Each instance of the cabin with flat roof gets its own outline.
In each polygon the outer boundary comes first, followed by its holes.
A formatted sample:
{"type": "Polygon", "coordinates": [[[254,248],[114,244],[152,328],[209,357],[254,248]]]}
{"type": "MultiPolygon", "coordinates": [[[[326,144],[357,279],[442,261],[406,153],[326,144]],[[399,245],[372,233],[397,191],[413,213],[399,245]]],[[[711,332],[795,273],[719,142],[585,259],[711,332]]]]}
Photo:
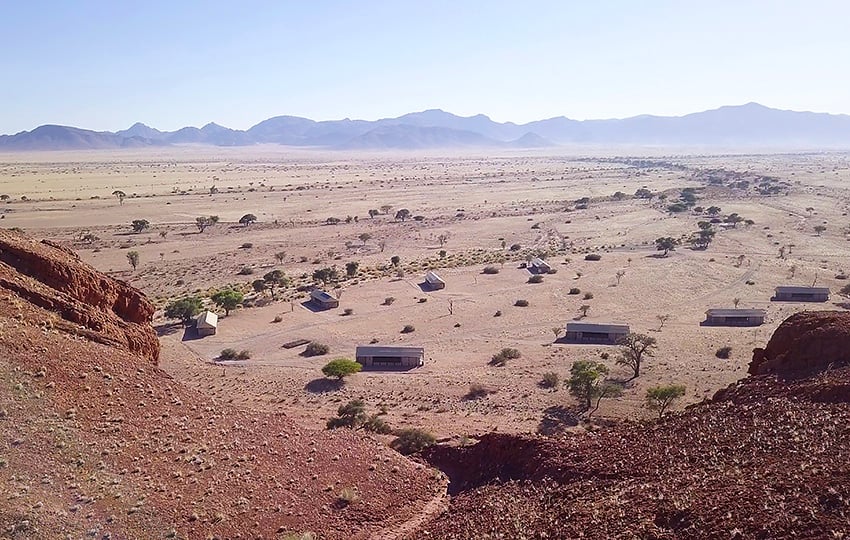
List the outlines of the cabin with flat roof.
{"type": "Polygon", "coordinates": [[[404,346],[393,346],[369,345],[367,346],[357,346],[356,351],[356,361],[362,365],[364,369],[383,370],[399,369],[404,370],[422,366],[424,363],[424,348],[420,347],[404,346]]]}
{"type": "Polygon", "coordinates": [[[311,301],[316,305],[323,309],[339,308],[339,300],[323,290],[315,289],[310,292],[311,301]]]}
{"type": "Polygon", "coordinates": [[[757,326],[762,325],[765,321],[766,311],[762,309],[724,309],[718,308],[706,310],[706,318],[702,325],[713,326],[757,326]]]}
{"type": "Polygon", "coordinates": [[[196,316],[195,325],[197,335],[202,337],[216,334],[218,318],[217,314],[211,311],[205,311],[196,316]]]}
{"type": "Polygon", "coordinates": [[[443,289],[446,287],[446,283],[439,275],[432,271],[428,271],[425,275],[425,283],[427,287],[434,290],[443,289]]]}
{"type": "Polygon", "coordinates": [[[629,326],[624,324],[606,323],[576,322],[567,322],[566,329],[565,341],[572,343],[618,344],[630,331],[629,326]]]}
{"type": "Polygon", "coordinates": [[[540,257],[531,259],[527,266],[529,272],[536,274],[545,274],[551,271],[551,266],[542,259],[540,257]]]}
{"type": "Polygon", "coordinates": [[[825,302],[829,300],[830,290],[826,287],[789,286],[778,286],[775,290],[775,295],[771,300],[776,301],[799,302],[825,302]]]}

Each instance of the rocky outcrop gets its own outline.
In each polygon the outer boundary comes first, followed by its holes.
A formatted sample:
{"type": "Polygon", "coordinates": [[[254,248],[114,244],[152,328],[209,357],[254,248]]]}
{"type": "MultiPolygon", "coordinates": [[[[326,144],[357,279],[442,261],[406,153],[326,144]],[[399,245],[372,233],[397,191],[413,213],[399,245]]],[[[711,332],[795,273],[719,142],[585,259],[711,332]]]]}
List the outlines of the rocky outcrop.
{"type": "Polygon", "coordinates": [[[65,332],[83,336],[90,340],[118,347],[140,355],[156,364],[159,356],[159,341],[150,324],[155,308],[141,292],[122,282],[102,274],[81,260],[71,251],[49,241],[37,242],[20,233],[0,229],[0,289],[35,306],[57,315],[44,323],[65,332]]]}
{"type": "Polygon", "coordinates": [[[796,378],[850,364],[850,313],[829,311],[798,313],[789,317],[776,330],[765,348],[754,349],[753,358],[749,368],[750,375],[774,375],[784,378],[796,378]]]}

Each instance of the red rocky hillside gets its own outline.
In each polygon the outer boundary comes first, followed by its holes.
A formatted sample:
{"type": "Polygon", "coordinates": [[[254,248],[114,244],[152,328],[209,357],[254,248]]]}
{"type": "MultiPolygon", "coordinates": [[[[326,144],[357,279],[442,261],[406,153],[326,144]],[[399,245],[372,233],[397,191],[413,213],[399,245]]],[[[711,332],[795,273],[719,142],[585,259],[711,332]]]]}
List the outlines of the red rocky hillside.
{"type": "Polygon", "coordinates": [[[289,533],[311,532],[328,539],[382,538],[418,513],[444,485],[438,474],[399,456],[379,442],[348,432],[318,432],[301,429],[285,417],[244,411],[215,402],[182,386],[157,368],[159,344],[150,323],[154,308],[141,293],[86,266],[72,252],[0,229],[0,496],[0,537],[20,539],[105,538],[149,539],[164,538],[280,538],[289,533]],[[339,493],[348,487],[359,499],[352,505],[339,504],[339,493]]]}
{"type": "Polygon", "coordinates": [[[795,314],[782,324],[764,350],[756,349],[750,377],[718,393],[714,399],[658,422],[629,423],[555,439],[490,434],[473,447],[461,449],[433,447],[425,457],[448,473],[454,495],[448,513],[430,521],[411,537],[450,539],[489,538],[692,539],[850,539],[850,321],[850,313],[823,312],[795,314]]]}

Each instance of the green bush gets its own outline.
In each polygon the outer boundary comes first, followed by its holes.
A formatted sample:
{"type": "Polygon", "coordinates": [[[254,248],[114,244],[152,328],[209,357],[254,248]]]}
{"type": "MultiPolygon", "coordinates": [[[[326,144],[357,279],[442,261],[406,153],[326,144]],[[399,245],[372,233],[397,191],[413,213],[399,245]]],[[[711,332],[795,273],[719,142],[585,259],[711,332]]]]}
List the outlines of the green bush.
{"type": "Polygon", "coordinates": [[[541,382],[539,383],[542,388],[548,388],[555,389],[559,386],[560,382],[560,378],[558,374],[554,372],[547,372],[543,374],[541,382]]]}
{"type": "Polygon", "coordinates": [[[338,358],[338,359],[331,361],[322,368],[322,373],[328,377],[335,377],[342,381],[347,376],[361,371],[362,367],[358,362],[343,358],[338,358]]]}
{"type": "Polygon", "coordinates": [[[238,352],[234,349],[230,348],[226,348],[220,352],[219,359],[224,360],[232,360],[237,358],[238,352]]]}
{"type": "Polygon", "coordinates": [[[492,357],[489,363],[491,365],[500,367],[506,365],[508,360],[517,359],[521,357],[521,352],[514,348],[504,348],[492,357]]]}
{"type": "Polygon", "coordinates": [[[523,299],[519,299],[518,301],[517,299],[514,305],[518,307],[527,307],[529,306],[529,302],[527,300],[523,299]]]}
{"type": "Polygon", "coordinates": [[[409,428],[397,431],[397,438],[389,445],[394,449],[402,454],[406,455],[418,452],[436,443],[436,438],[430,432],[417,428],[409,428]]]}

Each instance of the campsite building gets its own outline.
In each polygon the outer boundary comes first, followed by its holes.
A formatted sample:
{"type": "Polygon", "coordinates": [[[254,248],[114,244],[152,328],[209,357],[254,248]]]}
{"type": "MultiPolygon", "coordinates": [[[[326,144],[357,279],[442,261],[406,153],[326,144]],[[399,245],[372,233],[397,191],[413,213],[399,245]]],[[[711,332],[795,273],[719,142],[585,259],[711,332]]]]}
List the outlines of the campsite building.
{"type": "Polygon", "coordinates": [[[195,320],[195,326],[197,335],[202,337],[216,334],[218,318],[217,314],[211,311],[204,311],[197,316],[195,320]]]}
{"type": "Polygon", "coordinates": [[[703,324],[713,326],[757,326],[762,325],[765,321],[766,311],[762,309],[709,309],[706,313],[706,319],[703,324]]]}
{"type": "Polygon", "coordinates": [[[424,347],[369,345],[367,346],[357,346],[356,351],[356,361],[361,364],[364,368],[371,369],[408,369],[418,367],[424,365],[424,347]]]}
{"type": "Polygon", "coordinates": [[[772,300],[777,301],[806,302],[825,302],[829,300],[830,290],[826,287],[787,286],[778,286],[775,290],[775,294],[772,300]]]}
{"type": "Polygon", "coordinates": [[[528,270],[532,273],[539,274],[545,274],[551,271],[551,266],[542,259],[538,257],[531,259],[527,266],[528,270]]]}
{"type": "Polygon", "coordinates": [[[446,286],[446,282],[438,275],[432,271],[428,271],[425,275],[425,282],[428,287],[432,289],[444,289],[446,286]]]}
{"type": "Polygon", "coordinates": [[[311,300],[317,305],[323,309],[339,308],[339,300],[328,293],[320,289],[313,289],[310,294],[311,300]]]}
{"type": "Polygon", "coordinates": [[[566,326],[566,334],[565,338],[567,342],[576,343],[616,344],[628,334],[630,330],[628,325],[608,323],[572,322],[568,322],[566,326]]]}

